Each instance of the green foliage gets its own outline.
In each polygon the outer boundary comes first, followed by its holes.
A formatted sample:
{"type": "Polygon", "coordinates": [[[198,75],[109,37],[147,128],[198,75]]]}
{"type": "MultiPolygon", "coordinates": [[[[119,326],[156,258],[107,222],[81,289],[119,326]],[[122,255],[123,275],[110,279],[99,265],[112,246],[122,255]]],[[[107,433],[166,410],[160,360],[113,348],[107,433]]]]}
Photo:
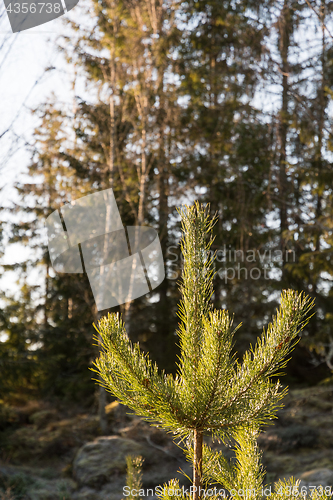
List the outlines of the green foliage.
{"type": "Polygon", "coordinates": [[[137,493],[142,487],[142,466],[143,460],[141,456],[132,456],[130,455],[126,457],[127,468],[127,472],[126,485],[129,489],[130,495],[126,497],[130,500],[135,500],[141,497],[138,495],[131,495],[134,489],[137,493]]]}
{"type": "MultiPolygon", "coordinates": [[[[232,329],[232,322],[226,310],[212,310],[211,304],[213,273],[209,251],[212,244],[211,234],[214,221],[210,219],[208,209],[196,204],[191,207],[186,207],[181,211],[183,235],[181,246],[184,259],[184,266],[181,284],[182,299],[179,309],[180,325],[178,330],[180,349],[178,369],[176,376],[160,372],[147,353],[141,352],[139,344],[132,344],[127,335],[124,324],[119,315],[110,313],[99,321],[95,338],[101,346],[101,354],[94,364],[94,371],[100,374],[104,387],[125,404],[146,420],[172,433],[183,443],[186,456],[193,464],[197,477],[193,484],[199,488],[214,482],[223,485],[228,490],[254,489],[258,498],[263,484],[264,473],[260,461],[257,439],[261,427],[276,417],[276,413],[288,389],[282,389],[280,382],[272,380],[287,364],[287,357],[298,341],[300,332],[310,319],[309,313],[315,303],[310,298],[293,290],[282,291],[280,308],[256,344],[245,353],[240,363],[232,352],[233,338],[237,328],[232,329]],[[235,463],[229,463],[223,455],[202,444],[202,434],[227,442],[234,441],[235,463]]],[[[167,494],[163,498],[174,498],[167,494]]],[[[194,492],[195,499],[200,497],[194,492]]]]}

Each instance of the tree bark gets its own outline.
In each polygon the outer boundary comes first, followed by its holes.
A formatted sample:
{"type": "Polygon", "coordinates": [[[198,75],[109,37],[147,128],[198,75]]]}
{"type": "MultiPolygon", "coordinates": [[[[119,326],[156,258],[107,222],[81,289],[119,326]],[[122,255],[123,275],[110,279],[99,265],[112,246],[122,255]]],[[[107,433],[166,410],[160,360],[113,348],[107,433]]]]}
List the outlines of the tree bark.
{"type": "MultiPolygon", "coordinates": [[[[317,190],[318,188],[316,207],[316,221],[318,225],[315,240],[315,248],[316,252],[320,252],[321,247],[320,242],[321,234],[322,232],[320,228],[320,218],[322,215],[322,208],[321,179],[323,163],[322,151],[324,134],[325,111],[326,107],[325,97],[326,75],[326,61],[325,54],[326,50],[325,27],[325,1],[321,0],[321,19],[322,39],[321,68],[322,73],[321,84],[319,91],[319,106],[318,129],[318,141],[315,162],[316,170],[317,168],[318,183],[317,190]]],[[[316,283],[314,283],[314,291],[316,291],[316,283]]]]}
{"type": "Polygon", "coordinates": [[[193,474],[193,488],[194,486],[193,500],[200,500],[201,494],[200,496],[202,485],[202,457],[203,437],[203,432],[196,429],[194,431],[194,451],[193,474]]]}
{"type": "Polygon", "coordinates": [[[289,0],[285,0],[283,6],[278,24],[279,32],[279,50],[281,58],[282,88],[282,104],[280,112],[278,128],[279,156],[279,176],[278,180],[280,205],[280,246],[282,253],[282,281],[285,281],[286,277],[285,261],[286,257],[286,244],[285,233],[288,229],[287,210],[288,182],[287,184],[287,149],[288,123],[289,77],[289,65],[288,58],[290,43],[290,38],[292,31],[292,11],[289,4],[289,0]]]}

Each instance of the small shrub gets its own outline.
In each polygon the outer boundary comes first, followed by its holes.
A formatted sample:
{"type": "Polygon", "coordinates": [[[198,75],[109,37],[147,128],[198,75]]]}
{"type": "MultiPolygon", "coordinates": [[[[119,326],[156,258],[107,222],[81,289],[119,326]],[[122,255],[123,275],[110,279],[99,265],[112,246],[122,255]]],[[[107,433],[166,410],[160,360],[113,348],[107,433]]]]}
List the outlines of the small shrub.
{"type": "MultiPolygon", "coordinates": [[[[212,222],[206,209],[196,204],[181,211],[183,235],[181,246],[184,260],[181,286],[182,300],[179,309],[180,324],[178,333],[181,352],[176,377],[160,372],[149,356],[141,351],[138,344],[132,344],[127,336],[124,324],[118,314],[110,314],[99,321],[96,339],[101,345],[101,353],[95,364],[95,370],[100,376],[106,389],[137,414],[154,425],[174,434],[193,467],[193,484],[190,491],[182,492],[177,481],[173,480],[158,492],[160,500],[203,499],[208,489],[214,492],[208,498],[216,499],[221,497],[210,488],[214,484],[220,484],[237,500],[243,500],[248,491],[254,500],[264,499],[264,473],[257,441],[261,428],[275,417],[287,390],[274,378],[287,362],[286,358],[298,341],[300,332],[308,322],[313,303],[309,298],[293,290],[283,291],[281,297],[281,305],[276,315],[258,340],[244,355],[241,364],[232,353],[233,337],[238,328],[232,328],[232,321],[227,310],[213,310],[210,301],[213,291],[213,260],[210,256],[212,222]],[[207,435],[226,444],[234,443],[235,460],[229,460],[220,451],[216,451],[204,443],[203,436],[207,435]]],[[[297,483],[291,479],[276,485],[281,491],[270,496],[270,500],[292,500],[296,495],[297,483]]]]}

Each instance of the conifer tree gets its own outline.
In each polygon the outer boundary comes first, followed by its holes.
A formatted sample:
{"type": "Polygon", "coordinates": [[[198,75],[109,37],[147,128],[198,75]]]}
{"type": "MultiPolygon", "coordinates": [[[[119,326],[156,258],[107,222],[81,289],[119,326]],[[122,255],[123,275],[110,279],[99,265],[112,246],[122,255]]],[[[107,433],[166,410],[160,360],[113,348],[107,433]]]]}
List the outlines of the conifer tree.
{"type": "Polygon", "coordinates": [[[69,146],[68,130],[70,121],[67,108],[59,109],[51,102],[39,108],[36,112],[41,120],[41,124],[35,131],[36,147],[33,151],[28,171],[29,177],[14,184],[20,200],[7,210],[14,216],[7,226],[9,245],[19,242],[27,246],[31,251],[29,258],[21,262],[5,266],[5,271],[15,271],[18,277],[19,291],[14,294],[1,294],[4,304],[0,318],[0,328],[8,339],[0,344],[0,361],[2,373],[6,375],[1,386],[8,392],[25,392],[30,391],[35,394],[63,398],[71,401],[83,398],[87,401],[92,401],[93,393],[86,367],[90,364],[94,357],[89,328],[94,318],[91,312],[94,302],[87,277],[82,274],[73,275],[53,273],[45,236],[45,220],[54,210],[89,191],[88,179],[83,186],[78,183],[73,169],[68,166],[67,159],[63,152],[69,146]],[[35,274],[33,284],[27,278],[33,270],[35,274]]]}
{"type": "MultiPolygon", "coordinates": [[[[272,377],[287,364],[286,357],[298,341],[298,335],[308,322],[313,303],[308,297],[293,290],[282,291],[280,308],[267,329],[258,340],[255,347],[251,346],[240,363],[232,352],[234,334],[238,328],[232,328],[233,321],[227,310],[213,310],[210,302],[213,292],[213,260],[208,252],[212,244],[211,231],[215,221],[209,217],[209,209],[196,204],[181,211],[183,236],[181,245],[184,261],[181,285],[182,300],[179,309],[180,324],[179,331],[180,357],[176,376],[159,371],[158,366],[140,349],[139,344],[132,344],[127,336],[124,323],[118,314],[109,314],[100,320],[96,329],[98,334],[95,338],[101,346],[101,354],[94,364],[94,371],[100,375],[106,389],[145,420],[174,434],[182,444],[187,457],[193,464],[193,484],[190,495],[182,494],[177,481],[171,481],[160,494],[160,498],[189,498],[196,500],[203,498],[203,488],[214,482],[222,485],[238,499],[242,499],[244,490],[251,490],[255,498],[261,498],[264,474],[257,445],[257,437],[262,426],[274,417],[288,389],[282,389],[279,380],[273,382],[272,377]],[[216,452],[203,442],[204,435],[209,435],[225,443],[234,439],[236,462],[229,462],[221,452],[216,452]]],[[[288,486],[295,487],[295,483],[292,479],[289,483],[281,483],[282,491],[276,498],[288,498],[288,486]]]]}

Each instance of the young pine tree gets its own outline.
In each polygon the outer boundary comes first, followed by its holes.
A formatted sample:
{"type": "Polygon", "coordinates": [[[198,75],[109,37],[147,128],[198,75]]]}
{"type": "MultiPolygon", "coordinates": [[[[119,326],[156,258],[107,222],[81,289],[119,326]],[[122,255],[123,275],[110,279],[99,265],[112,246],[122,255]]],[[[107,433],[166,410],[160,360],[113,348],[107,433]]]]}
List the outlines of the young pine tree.
{"type": "MultiPolygon", "coordinates": [[[[182,440],[185,453],[193,465],[193,484],[190,494],[180,492],[177,481],[171,481],[159,496],[164,500],[173,498],[198,500],[203,497],[203,489],[213,483],[222,484],[237,500],[245,497],[243,491],[250,491],[253,498],[261,498],[264,474],[257,445],[257,437],[261,426],[274,417],[287,390],[281,390],[280,382],[271,380],[278,370],[286,365],[286,357],[298,340],[298,334],[308,321],[308,313],[314,303],[307,297],[292,290],[284,291],[281,297],[281,307],[255,346],[247,350],[240,364],[232,353],[233,339],[232,321],[227,310],[212,310],[211,304],[213,271],[209,250],[212,243],[211,231],[215,220],[210,219],[207,210],[197,203],[181,211],[183,236],[181,245],[184,261],[181,287],[182,299],[179,310],[181,321],[178,334],[181,352],[176,377],[159,371],[157,366],[140,349],[138,344],[132,345],[126,333],[125,326],[118,314],[110,314],[99,321],[96,339],[102,346],[100,357],[95,361],[95,371],[100,374],[106,388],[122,402],[152,424],[163,428],[182,440]],[[219,452],[214,451],[203,442],[203,435],[209,435],[226,443],[234,439],[236,461],[230,462],[219,452]]],[[[294,484],[293,480],[288,483],[281,483],[280,487],[285,488],[285,498],[294,484]]]]}

